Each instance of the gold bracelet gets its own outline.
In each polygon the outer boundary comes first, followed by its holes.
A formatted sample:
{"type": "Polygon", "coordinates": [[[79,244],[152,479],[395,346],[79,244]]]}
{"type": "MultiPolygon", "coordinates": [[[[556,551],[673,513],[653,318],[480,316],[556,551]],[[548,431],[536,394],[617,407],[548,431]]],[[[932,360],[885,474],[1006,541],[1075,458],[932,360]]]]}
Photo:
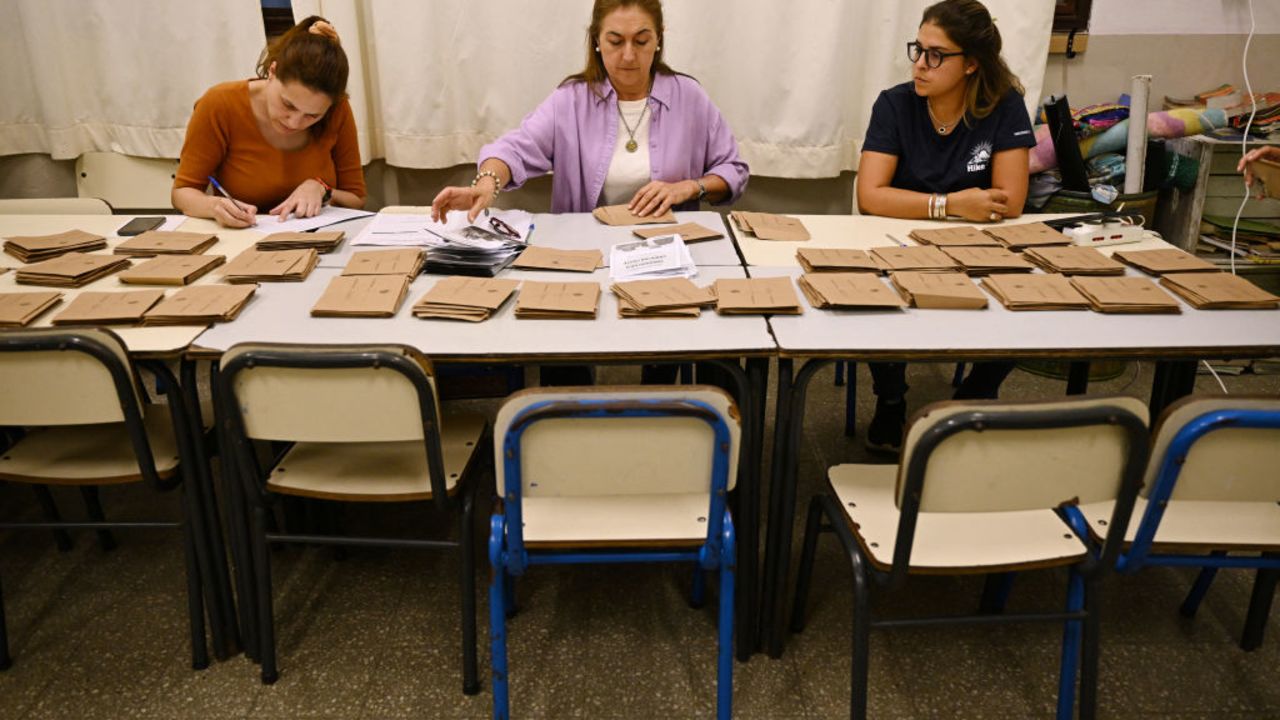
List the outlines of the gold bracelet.
{"type": "Polygon", "coordinates": [[[475,188],[482,177],[490,177],[494,180],[495,186],[492,200],[496,200],[499,194],[502,184],[501,180],[497,174],[490,170],[482,170],[477,173],[471,184],[471,187],[475,188]]]}

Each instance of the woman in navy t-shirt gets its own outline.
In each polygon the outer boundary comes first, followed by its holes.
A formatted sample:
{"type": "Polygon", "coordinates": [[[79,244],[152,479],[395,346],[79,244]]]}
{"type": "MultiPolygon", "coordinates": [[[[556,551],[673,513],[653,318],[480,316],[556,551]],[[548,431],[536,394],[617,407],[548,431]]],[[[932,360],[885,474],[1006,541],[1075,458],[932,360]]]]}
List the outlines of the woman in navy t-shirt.
{"type": "MultiPolygon", "coordinates": [[[[988,11],[978,0],[944,0],[925,9],[915,42],[907,44],[908,57],[913,61],[912,80],[882,92],[873,107],[856,179],[859,209],[861,213],[903,218],[939,219],[955,217],[971,222],[994,222],[1019,215],[1026,199],[1029,169],[1029,148],[1036,144],[1022,96],[1023,88],[1000,55],[1002,40],[988,11]]],[[[878,402],[866,439],[869,449],[895,451],[900,448],[905,417],[905,363],[872,363],[871,370],[878,402]]],[[[955,398],[994,398],[1013,363],[986,362],[977,364],[955,393],[955,398]]]]}

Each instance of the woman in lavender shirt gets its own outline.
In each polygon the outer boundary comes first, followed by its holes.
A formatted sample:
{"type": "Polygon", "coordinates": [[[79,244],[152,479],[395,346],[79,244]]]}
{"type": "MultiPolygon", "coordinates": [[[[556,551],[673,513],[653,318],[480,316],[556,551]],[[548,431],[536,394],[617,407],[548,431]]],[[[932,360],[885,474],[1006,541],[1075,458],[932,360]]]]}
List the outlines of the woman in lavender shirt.
{"type": "Polygon", "coordinates": [[[553,171],[552,212],[586,212],[602,205],[625,204],[637,215],[661,214],[669,209],[696,209],[700,200],[723,204],[735,200],[747,185],[748,167],[738,156],[736,141],[720,113],[694,78],[674,72],[662,59],[664,25],[661,0],[595,0],[587,41],[586,69],[565,79],[555,91],[513,130],[481,150],[477,176],[470,187],[447,187],[433,200],[433,217],[441,221],[449,210],[466,210],[472,222],[504,190],[516,189],[529,179],[553,171]]]}

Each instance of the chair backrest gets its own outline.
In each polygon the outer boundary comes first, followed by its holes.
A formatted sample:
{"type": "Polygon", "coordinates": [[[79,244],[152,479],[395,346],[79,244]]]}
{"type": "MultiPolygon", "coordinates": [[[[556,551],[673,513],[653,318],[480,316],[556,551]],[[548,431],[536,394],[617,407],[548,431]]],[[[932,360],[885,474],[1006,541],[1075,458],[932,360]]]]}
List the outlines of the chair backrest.
{"type": "Polygon", "coordinates": [[[18,198],[0,199],[0,215],[112,215],[112,207],[105,201],[97,197],[68,197],[64,198],[18,198]]]}
{"type": "Polygon", "coordinates": [[[1230,396],[1193,396],[1179,400],[1165,409],[1156,427],[1142,493],[1142,497],[1149,497],[1155,490],[1158,475],[1175,438],[1199,422],[1210,421],[1212,429],[1192,440],[1183,460],[1175,458],[1171,468],[1176,474],[1169,499],[1183,501],[1280,502],[1280,396],[1262,397],[1230,396]],[[1238,423],[1224,420],[1240,411],[1263,413],[1272,418],[1270,427],[1240,427],[1238,423]],[[1224,422],[1213,422],[1213,415],[1223,415],[1224,422]]]}
{"type": "Polygon", "coordinates": [[[172,210],[171,193],[178,165],[178,159],[143,158],[108,152],[90,152],[82,155],[76,161],[77,192],[80,197],[104,198],[115,208],[133,210],[172,210]]]}
{"type": "Polygon", "coordinates": [[[902,508],[914,472],[923,474],[918,506],[920,512],[989,512],[1052,508],[1069,502],[1090,503],[1115,499],[1120,489],[1128,459],[1132,456],[1133,424],[1141,425],[1144,461],[1148,410],[1140,400],[1124,397],[1105,397],[1051,402],[951,401],[929,405],[915,418],[907,433],[898,480],[896,502],[902,508]],[[1124,415],[1130,423],[1108,423],[1107,417],[1124,415]]]}
{"type": "Polygon", "coordinates": [[[714,428],[705,412],[676,414],[678,407],[705,408],[726,424],[729,438],[726,490],[735,484],[741,430],[739,413],[731,397],[721,389],[707,386],[586,387],[525,389],[510,396],[500,409],[495,425],[495,471],[498,496],[507,496],[504,446],[509,435],[534,412],[551,411],[523,428],[520,443],[520,492],[523,497],[548,497],[710,493],[716,447],[714,428]],[[607,406],[612,410],[605,416],[581,416],[583,410],[607,406]],[[646,407],[658,408],[653,415],[634,413],[646,407]]]}
{"type": "Polygon", "coordinates": [[[419,440],[425,439],[424,421],[438,423],[439,413],[430,363],[416,351],[403,346],[321,346],[262,344],[239,344],[229,349],[220,361],[224,387],[230,392],[228,409],[237,409],[247,439],[316,442],[381,442],[419,440]]]}
{"type": "Polygon", "coordinates": [[[128,411],[140,418],[141,407],[136,379],[124,345],[118,336],[105,329],[79,328],[49,328],[0,332],[0,425],[27,426],[73,425],[124,422],[128,411]]]}

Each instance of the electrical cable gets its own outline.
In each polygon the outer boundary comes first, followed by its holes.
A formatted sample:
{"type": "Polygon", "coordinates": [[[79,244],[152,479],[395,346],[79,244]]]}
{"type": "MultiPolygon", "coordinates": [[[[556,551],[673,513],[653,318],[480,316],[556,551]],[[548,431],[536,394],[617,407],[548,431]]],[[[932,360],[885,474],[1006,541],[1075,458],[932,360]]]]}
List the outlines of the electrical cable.
{"type": "MultiPolygon", "coordinates": [[[[1250,30],[1244,48],[1242,56],[1242,67],[1246,89],[1251,102],[1251,111],[1242,134],[1241,143],[1241,157],[1244,158],[1248,151],[1247,141],[1251,127],[1257,113],[1257,100],[1253,93],[1248,71],[1248,53],[1256,28],[1253,4],[1253,0],[1248,0],[1248,4],[1250,20],[1250,30]]],[[[1230,263],[1231,274],[1236,275],[1236,259],[1237,237],[1239,223],[1246,204],[1250,198],[1250,187],[1246,184],[1241,202],[1234,217],[1231,234],[1230,263]]]]}

